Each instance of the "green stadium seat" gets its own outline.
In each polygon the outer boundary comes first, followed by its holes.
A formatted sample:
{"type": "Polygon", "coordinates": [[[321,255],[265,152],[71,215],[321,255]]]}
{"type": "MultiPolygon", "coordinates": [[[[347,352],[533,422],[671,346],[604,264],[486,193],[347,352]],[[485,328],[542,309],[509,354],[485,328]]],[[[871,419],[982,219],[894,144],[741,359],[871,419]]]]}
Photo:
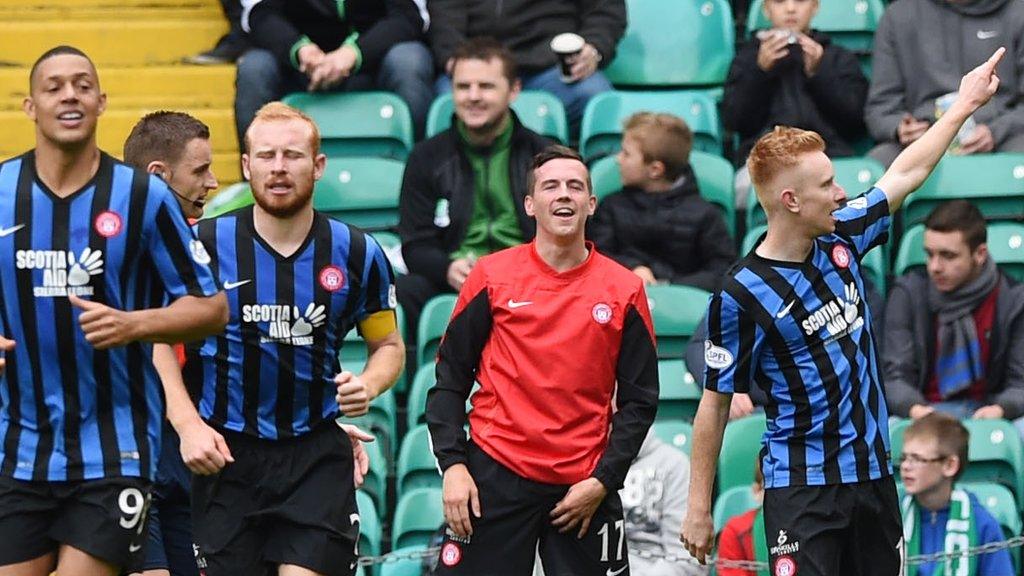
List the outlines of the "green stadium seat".
{"type": "MultiPolygon", "coordinates": [[[[1004,485],[986,482],[959,483],[960,487],[974,494],[980,502],[997,521],[1000,525],[1007,540],[1022,535],[1022,521],[1019,507],[1012,494],[1004,485]]],[[[1011,555],[1017,575],[1021,573],[1021,554],[1020,549],[1011,549],[1011,555]]]]}
{"type": "Polygon", "coordinates": [[[404,162],[383,158],[370,158],[332,157],[328,161],[322,178],[317,182],[313,202],[314,208],[348,224],[367,230],[384,230],[395,227],[398,222],[398,204],[404,170],[404,162]]]}
{"type": "Polygon", "coordinates": [[[427,392],[435,385],[435,365],[432,360],[420,365],[412,381],[407,400],[407,426],[409,431],[421,424],[425,423],[424,415],[426,406],[427,392]]]}
{"type": "Polygon", "coordinates": [[[417,366],[422,366],[429,363],[433,363],[438,347],[447,327],[456,302],[456,296],[452,294],[447,294],[433,297],[423,308],[417,329],[417,366]]]}
{"type": "Polygon", "coordinates": [[[363,443],[370,460],[369,471],[364,477],[364,482],[361,488],[357,491],[357,495],[363,493],[372,500],[375,506],[374,510],[387,510],[386,505],[387,479],[388,473],[387,462],[381,449],[377,442],[363,443]]]}
{"type": "Polygon", "coordinates": [[[646,288],[647,295],[653,321],[659,359],[675,359],[683,357],[687,343],[702,319],[710,297],[710,293],[694,287],[678,285],[653,285],[646,288]]]}
{"type": "MultiPolygon", "coordinates": [[[[885,8],[883,0],[831,0],[819,3],[819,11],[811,23],[812,28],[828,33],[835,43],[848,49],[861,57],[862,67],[869,63],[868,57],[873,49],[873,37],[885,8]]],[[[756,0],[750,4],[747,20],[747,31],[749,36],[754,30],[770,28],[771,24],[762,10],[763,0],[756,0]]],[[[870,66],[866,66],[866,72],[870,72],[870,66]]]]}
{"type": "Polygon", "coordinates": [[[712,514],[715,531],[719,532],[729,520],[759,506],[759,504],[755,499],[751,487],[754,479],[751,475],[751,481],[745,486],[735,486],[721,493],[715,500],[712,514]]]}
{"type": "MultiPolygon", "coordinates": [[[[1007,275],[1018,280],[1024,280],[1024,224],[1013,222],[992,222],[987,225],[988,238],[987,243],[989,252],[993,259],[1007,275]]],[[[901,239],[894,266],[893,274],[898,276],[917,269],[924,269],[927,263],[923,242],[925,229],[922,223],[908,229],[901,239]]]]}
{"type": "Polygon", "coordinates": [[[689,455],[691,450],[693,430],[691,424],[683,420],[665,419],[657,419],[652,425],[655,435],[664,442],[689,455]]]}
{"type": "Polygon", "coordinates": [[[767,427],[765,413],[757,413],[740,419],[731,421],[726,427],[718,466],[718,485],[719,493],[724,493],[735,486],[749,486],[753,481],[755,460],[762,447],[762,439],[767,427]]]}
{"type": "Polygon", "coordinates": [[[1019,504],[1024,503],[1024,447],[1019,433],[1011,422],[1006,420],[984,419],[971,419],[963,421],[970,434],[969,458],[970,462],[960,479],[964,482],[986,481],[1004,485],[1012,491],[1019,504]]]}
{"type": "Polygon", "coordinates": [[[908,197],[903,206],[903,228],[907,229],[915,224],[923,222],[931,211],[938,205],[948,200],[962,198],[977,206],[987,220],[1024,220],[1024,153],[997,153],[962,156],[945,155],[931,175],[918,190],[908,197]]]}
{"type": "MultiPolygon", "coordinates": [[[[734,170],[728,161],[719,156],[697,150],[691,152],[690,161],[695,174],[702,198],[713,204],[721,211],[730,235],[735,235],[736,216],[733,195],[734,170]]],[[[619,166],[614,156],[597,159],[591,166],[590,173],[595,195],[599,201],[622,188],[619,166]]]]}
{"type": "MultiPolygon", "coordinates": [[[[880,294],[885,295],[887,286],[887,269],[885,253],[885,244],[874,248],[868,252],[862,260],[861,264],[866,275],[880,294]]],[[[747,231],[741,244],[740,257],[747,255],[755,247],[757,242],[767,231],[767,225],[761,225],[747,231]]]]}
{"type": "Polygon", "coordinates": [[[309,115],[318,125],[321,135],[321,151],[331,158],[347,156],[377,156],[405,161],[413,145],[413,125],[408,106],[397,94],[378,91],[330,93],[291,93],[283,99],[284,103],[299,109],[309,115]]]}
{"type": "Polygon", "coordinates": [[[683,360],[679,359],[667,359],[658,361],[658,370],[660,383],[657,419],[682,420],[692,422],[701,398],[702,391],[688,371],[683,360]]]}
{"type": "Polygon", "coordinates": [[[399,454],[396,475],[396,497],[400,500],[403,495],[416,488],[428,487],[441,489],[442,485],[442,479],[431,446],[429,431],[424,423],[409,430],[403,439],[399,454]]]}
{"type": "MultiPolygon", "coordinates": [[[[380,576],[420,576],[422,573],[421,569],[422,563],[422,559],[403,559],[395,562],[388,562],[381,565],[380,576]]],[[[426,550],[426,546],[419,545],[417,546],[411,546],[399,549],[393,550],[392,553],[400,555],[407,554],[412,554],[421,551],[426,550]]]]}
{"type": "Polygon", "coordinates": [[[708,95],[700,92],[673,90],[654,92],[630,92],[612,91],[596,95],[587,103],[582,121],[579,148],[581,155],[589,162],[601,157],[616,153],[620,148],[623,123],[633,113],[643,111],[671,113],[682,118],[694,133],[694,149],[720,155],[722,151],[722,136],[716,105],[708,95]]]}
{"type": "MultiPolygon", "coordinates": [[[[832,159],[836,182],[845,189],[848,199],[856,198],[869,190],[881,177],[884,173],[884,167],[871,158],[855,158],[840,158],[832,159]]],[[[766,224],[767,220],[764,212],[753,189],[748,196],[747,215],[747,230],[751,230],[759,226],[766,224]]]]}
{"type": "Polygon", "coordinates": [[[442,492],[440,488],[417,488],[404,493],[397,505],[392,530],[392,548],[394,549],[417,545],[428,545],[431,537],[439,528],[444,520],[442,497],[442,492]]]}
{"type": "Polygon", "coordinates": [[[393,390],[388,390],[370,402],[369,411],[365,415],[357,417],[340,417],[341,422],[354,424],[376,436],[376,441],[372,443],[378,446],[382,455],[386,460],[388,469],[394,461],[394,456],[397,445],[397,404],[393,390]]]}
{"type": "MultiPolygon", "coordinates": [[[[353,327],[345,336],[339,355],[339,360],[341,367],[359,374],[367,362],[369,352],[365,342],[359,334],[357,328],[353,327]]],[[[396,310],[396,321],[399,334],[405,334],[405,317],[403,309],[399,306],[396,310]]],[[[406,376],[403,370],[392,389],[398,392],[404,392],[406,376]]]]}
{"type": "Polygon", "coordinates": [[[212,218],[246,206],[252,205],[254,202],[248,182],[243,181],[232,184],[218,191],[209,202],[205,204],[203,218],[206,219],[212,218]]]}
{"type": "MultiPolygon", "coordinates": [[[[523,90],[511,106],[524,126],[535,132],[562,143],[568,143],[568,127],[564,105],[555,95],[545,91],[523,90]]],[[[426,137],[431,137],[450,128],[454,107],[453,98],[450,93],[439,95],[432,103],[426,121],[426,137]]]]}
{"type": "Polygon", "coordinates": [[[363,491],[356,490],[356,501],[360,516],[359,541],[359,555],[377,555],[381,554],[382,531],[378,508],[373,499],[363,491]]]}
{"type": "Polygon", "coordinates": [[[618,44],[616,56],[604,72],[610,81],[617,86],[665,87],[670,86],[711,86],[724,84],[734,53],[734,27],[730,4],[725,0],[710,0],[699,2],[653,2],[649,0],[627,0],[628,24],[624,35],[618,44]]]}

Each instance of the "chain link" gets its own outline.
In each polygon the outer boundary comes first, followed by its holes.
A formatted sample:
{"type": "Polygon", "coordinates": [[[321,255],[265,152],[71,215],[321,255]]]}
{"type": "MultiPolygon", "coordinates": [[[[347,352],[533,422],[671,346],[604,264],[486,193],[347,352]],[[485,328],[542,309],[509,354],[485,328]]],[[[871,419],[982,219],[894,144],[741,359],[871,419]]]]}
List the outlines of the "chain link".
{"type": "MultiPolygon", "coordinates": [[[[938,552],[930,554],[908,557],[906,561],[907,566],[942,562],[962,556],[972,557],[1001,550],[1024,546],[1024,536],[1018,536],[1008,540],[989,543],[975,547],[954,552],[938,552]]],[[[364,556],[359,558],[358,565],[365,566],[392,563],[408,560],[420,561],[425,558],[435,557],[440,551],[439,546],[424,549],[390,553],[378,556],[364,556]]],[[[752,571],[768,570],[767,563],[755,561],[729,560],[712,558],[707,561],[708,566],[713,564],[721,568],[729,568],[752,571]]],[[[699,563],[691,556],[678,556],[670,554],[658,554],[643,549],[632,553],[636,556],[647,559],[662,559],[673,562],[699,563]]]]}

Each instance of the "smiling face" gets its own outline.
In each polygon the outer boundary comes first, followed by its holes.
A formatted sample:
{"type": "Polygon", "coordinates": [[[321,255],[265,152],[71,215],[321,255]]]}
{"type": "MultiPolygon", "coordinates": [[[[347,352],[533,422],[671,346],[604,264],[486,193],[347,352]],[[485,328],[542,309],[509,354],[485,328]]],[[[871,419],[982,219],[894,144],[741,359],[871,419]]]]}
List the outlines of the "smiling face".
{"type": "Polygon", "coordinates": [[[299,118],[264,120],[257,118],[250,126],[247,133],[248,152],[242,156],[243,173],[250,182],[255,201],[262,210],[278,218],[288,218],[305,209],[310,209],[314,183],[322,176],[326,162],[326,155],[314,153],[314,132],[309,123],[299,118]]]}
{"type": "Polygon", "coordinates": [[[531,193],[525,198],[525,207],[527,214],[536,218],[538,236],[544,235],[552,239],[564,239],[583,238],[586,219],[593,214],[596,206],[596,199],[590,190],[587,167],[581,162],[570,158],[557,158],[548,161],[534,170],[534,184],[531,193]]]}
{"type": "Polygon", "coordinates": [[[28,117],[35,122],[37,141],[45,141],[59,148],[75,148],[94,140],[98,118],[105,111],[106,97],[100,90],[98,76],[92,64],[87,58],[73,54],[59,54],[40,61],[30,81],[30,94],[24,101],[23,108],[28,117]]]}
{"type": "Polygon", "coordinates": [[[505,74],[503,62],[497,58],[483,60],[470,58],[457,61],[453,70],[452,79],[453,98],[456,116],[470,132],[487,132],[497,129],[507,115],[512,102],[516,99],[520,91],[519,82],[510,83],[505,74]]]}

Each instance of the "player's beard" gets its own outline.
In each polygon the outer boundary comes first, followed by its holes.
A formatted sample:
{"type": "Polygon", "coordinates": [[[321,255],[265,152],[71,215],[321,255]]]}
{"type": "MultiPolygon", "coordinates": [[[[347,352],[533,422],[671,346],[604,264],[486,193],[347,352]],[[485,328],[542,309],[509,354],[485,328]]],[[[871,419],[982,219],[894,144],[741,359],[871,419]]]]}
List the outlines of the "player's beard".
{"type": "Polygon", "coordinates": [[[256,204],[265,212],[277,218],[290,218],[308,207],[311,201],[313,193],[313,189],[311,185],[305,192],[298,192],[285,196],[276,196],[268,192],[258,192],[254,189],[253,194],[256,204]]]}

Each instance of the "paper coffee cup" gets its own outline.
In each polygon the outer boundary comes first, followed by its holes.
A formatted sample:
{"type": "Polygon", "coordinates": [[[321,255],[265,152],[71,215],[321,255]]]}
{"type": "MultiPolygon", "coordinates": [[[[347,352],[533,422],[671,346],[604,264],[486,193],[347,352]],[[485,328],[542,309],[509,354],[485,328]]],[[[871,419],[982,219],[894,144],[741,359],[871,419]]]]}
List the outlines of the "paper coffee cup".
{"type": "Polygon", "coordinates": [[[571,74],[571,70],[573,58],[581,52],[585,44],[584,38],[577,34],[573,33],[563,33],[554,37],[549,45],[558,58],[562,81],[567,83],[572,81],[571,74]]]}

